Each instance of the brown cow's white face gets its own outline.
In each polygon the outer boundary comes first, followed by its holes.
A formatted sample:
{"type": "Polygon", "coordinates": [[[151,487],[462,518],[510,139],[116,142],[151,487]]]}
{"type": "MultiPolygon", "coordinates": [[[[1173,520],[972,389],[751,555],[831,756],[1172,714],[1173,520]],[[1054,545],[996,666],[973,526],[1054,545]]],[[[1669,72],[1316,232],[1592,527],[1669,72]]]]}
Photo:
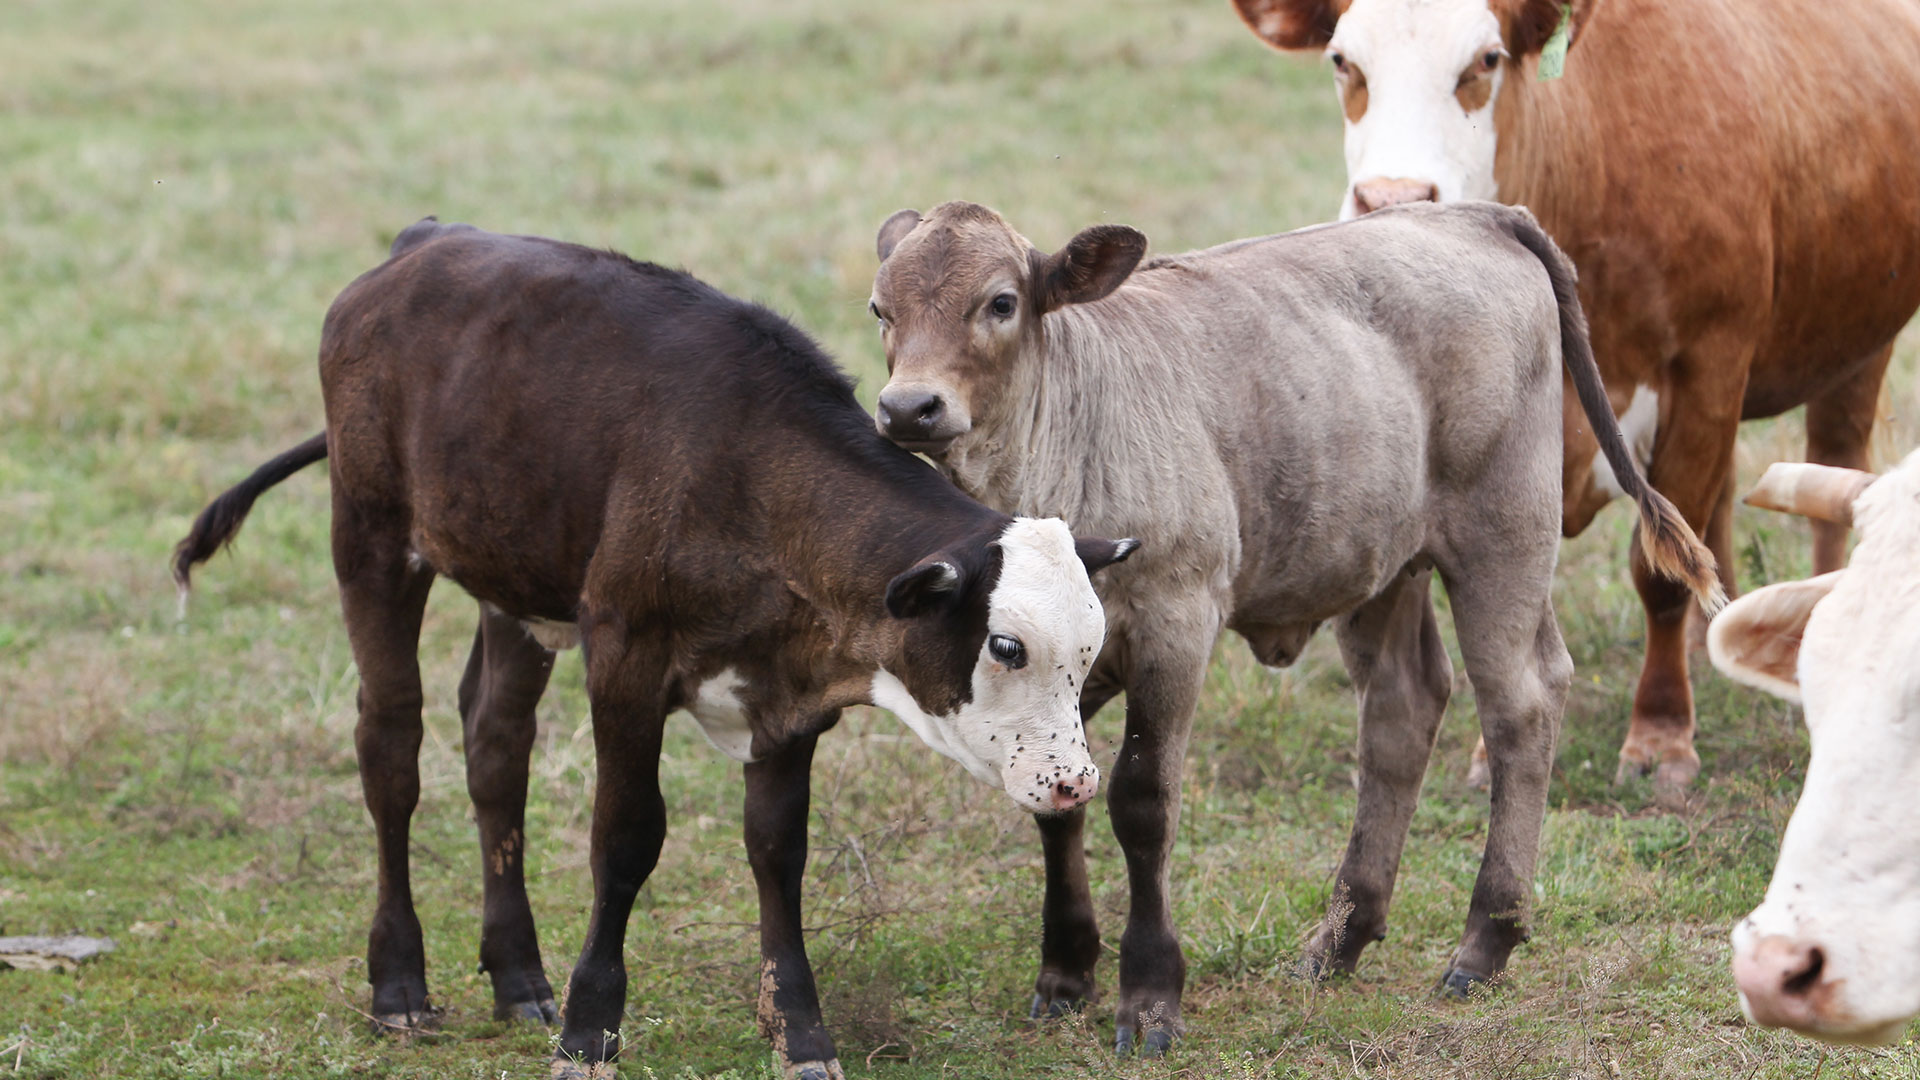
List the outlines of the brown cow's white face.
{"type": "MultiPolygon", "coordinates": [[[[1276,49],[1299,51],[1321,48],[1331,63],[1344,119],[1348,183],[1339,214],[1343,220],[1401,201],[1495,199],[1495,105],[1504,84],[1518,75],[1517,59],[1542,49],[1562,17],[1563,5],[1555,0],[1233,0],[1247,26],[1276,49]]],[[[1593,0],[1574,0],[1571,29],[1577,34],[1593,0]]]]}
{"type": "Polygon", "coordinates": [[[1496,196],[1494,102],[1506,73],[1499,22],[1485,0],[1356,0],[1339,21],[1326,49],[1343,109],[1348,185],[1339,211],[1342,221],[1399,201],[1492,199],[1496,196]]]}
{"type": "Polygon", "coordinates": [[[1744,1010],[1754,1022],[1793,1029],[1832,1042],[1868,1043],[1894,1040],[1920,1009],[1920,831],[1913,826],[1920,813],[1920,663],[1920,454],[1857,499],[1854,518],[1863,535],[1848,569],[1807,581],[1767,586],[1723,609],[1708,631],[1715,666],[1739,680],[1803,702],[1813,750],[1803,791],[1791,819],[1764,902],[1735,928],[1733,968],[1744,1010]]]}

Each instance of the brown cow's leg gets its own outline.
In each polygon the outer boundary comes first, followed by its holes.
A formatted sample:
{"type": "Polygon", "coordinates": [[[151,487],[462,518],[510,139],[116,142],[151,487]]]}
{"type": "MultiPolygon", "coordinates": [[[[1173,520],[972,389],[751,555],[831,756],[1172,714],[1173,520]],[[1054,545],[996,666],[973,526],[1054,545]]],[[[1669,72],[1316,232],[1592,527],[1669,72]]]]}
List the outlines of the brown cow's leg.
{"type": "Polygon", "coordinates": [[[758,890],[762,962],[757,1016],[763,1033],[774,1045],[790,1080],[841,1080],[842,1074],[833,1043],[822,1020],[813,974],[805,950],[802,920],[802,890],[807,852],[810,767],[816,741],[813,737],[799,738],[765,758],[745,766],[746,786],[744,823],[745,845],[758,890]]]}
{"type": "Polygon", "coordinates": [[[371,1011],[377,1032],[417,1030],[431,1022],[421,928],[412,904],[408,857],[409,822],[419,795],[418,753],[422,738],[422,693],[417,658],[420,622],[433,579],[432,570],[408,567],[405,531],[392,516],[368,514],[335,495],[333,534],[335,564],[346,627],[360,679],[355,740],[364,798],[375,827],[378,851],[378,895],[368,943],[368,979],[372,989],[371,1011]]]}
{"type": "Polygon", "coordinates": [[[1305,963],[1310,977],[1352,972],[1365,945],[1384,937],[1389,906],[1410,822],[1452,685],[1453,670],[1437,628],[1430,596],[1431,571],[1398,575],[1384,592],[1336,623],[1336,634],[1359,700],[1359,778],[1358,805],[1349,843],[1338,873],[1332,905],[1307,948],[1305,963]]]}
{"type": "Polygon", "coordinates": [[[593,1069],[597,1063],[609,1061],[617,1054],[627,981],[623,955],[625,929],[635,897],[656,864],[666,833],[665,808],[659,785],[659,757],[666,710],[662,693],[666,665],[651,641],[629,639],[619,618],[582,621],[596,754],[596,787],[590,855],[594,881],[594,900],[586,939],[569,981],[562,1034],[553,1068],[554,1077],[612,1076],[611,1068],[593,1069]]]}
{"type": "MultiPolygon", "coordinates": [[[[1037,815],[1035,819],[1042,838],[1046,879],[1042,916],[1042,962],[1030,1011],[1032,1018],[1056,1018],[1077,1010],[1096,997],[1094,970],[1099,954],[1099,936],[1085,863],[1083,837],[1086,809],[1084,805],[1062,814],[1037,815]]],[[[1117,686],[1090,682],[1081,699],[1083,725],[1120,691],[1117,686]]]]}
{"type": "MultiPolygon", "coordinates": [[[[1687,621],[1694,602],[1686,586],[1655,575],[1648,564],[1636,531],[1631,558],[1632,576],[1647,616],[1646,656],[1635,695],[1629,728],[1621,750],[1616,781],[1653,772],[1656,792],[1665,799],[1679,796],[1698,774],[1699,760],[1694,748],[1694,709],[1688,669],[1687,621]]],[[[1688,371],[1704,372],[1703,383],[1732,370],[1745,371],[1746,357],[1721,353],[1725,361],[1693,359],[1676,364],[1666,392],[1671,395],[1672,407],[1661,411],[1665,425],[1657,434],[1649,478],[1654,487],[1670,500],[1697,534],[1705,533],[1731,472],[1740,398],[1739,387],[1692,385],[1688,371]]]]}
{"type": "MultiPolygon", "coordinates": [[[[1894,345],[1890,342],[1870,357],[1857,373],[1827,393],[1809,401],[1806,412],[1806,455],[1809,462],[1867,471],[1871,470],[1870,441],[1879,401],[1880,388],[1894,345]]],[[[1830,522],[1812,521],[1814,573],[1821,574],[1843,569],[1846,562],[1847,527],[1830,522]]]]}
{"type": "Polygon", "coordinates": [[[1171,915],[1168,893],[1168,862],[1178,822],[1184,755],[1193,713],[1218,624],[1197,626],[1168,621],[1162,608],[1150,642],[1130,637],[1131,654],[1126,684],[1127,704],[1124,741],[1113,768],[1108,797],[1112,825],[1127,862],[1130,891],[1129,918],[1121,940],[1116,1018],[1116,1050],[1126,1054],[1137,1044],[1145,1054],[1162,1053],[1181,1031],[1180,1001],[1184,986],[1185,963],[1171,915]]]}
{"type": "Polygon", "coordinates": [[[468,790],[475,810],[481,846],[484,894],[480,965],[493,979],[494,1017],[550,1024],[559,1018],[543,966],[524,881],[524,818],[530,756],[536,732],[535,709],[551,673],[553,654],[533,640],[517,620],[482,605],[481,621],[458,699],[464,727],[468,790]]]}

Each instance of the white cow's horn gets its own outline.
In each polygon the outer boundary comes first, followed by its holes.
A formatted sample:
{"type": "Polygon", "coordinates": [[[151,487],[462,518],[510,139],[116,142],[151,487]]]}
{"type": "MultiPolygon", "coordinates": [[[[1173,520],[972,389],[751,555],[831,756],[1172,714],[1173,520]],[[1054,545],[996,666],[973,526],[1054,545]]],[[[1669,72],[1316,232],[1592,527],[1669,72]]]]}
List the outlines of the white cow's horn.
{"type": "Polygon", "coordinates": [[[1758,507],[1787,512],[1844,525],[1852,525],[1853,502],[1878,478],[1875,474],[1851,469],[1807,463],[1782,463],[1770,465],[1752,492],[1745,497],[1745,502],[1758,507]]]}

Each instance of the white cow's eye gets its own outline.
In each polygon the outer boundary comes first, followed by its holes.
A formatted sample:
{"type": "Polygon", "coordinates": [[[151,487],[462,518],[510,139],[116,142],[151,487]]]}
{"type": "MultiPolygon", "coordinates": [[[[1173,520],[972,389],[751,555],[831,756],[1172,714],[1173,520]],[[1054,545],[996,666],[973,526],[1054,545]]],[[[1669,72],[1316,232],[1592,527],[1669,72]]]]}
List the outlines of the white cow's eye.
{"type": "Polygon", "coordinates": [[[1020,640],[1010,635],[997,633],[990,636],[988,643],[990,653],[998,660],[1010,669],[1019,669],[1027,664],[1027,654],[1024,646],[1020,640]]]}
{"type": "Polygon", "coordinates": [[[1498,67],[1504,53],[1500,50],[1489,50],[1482,56],[1481,61],[1484,70],[1491,72],[1498,67]]]}
{"type": "Polygon", "coordinates": [[[1348,74],[1348,62],[1343,53],[1336,51],[1329,54],[1329,59],[1338,74],[1343,75],[1348,74]]]}

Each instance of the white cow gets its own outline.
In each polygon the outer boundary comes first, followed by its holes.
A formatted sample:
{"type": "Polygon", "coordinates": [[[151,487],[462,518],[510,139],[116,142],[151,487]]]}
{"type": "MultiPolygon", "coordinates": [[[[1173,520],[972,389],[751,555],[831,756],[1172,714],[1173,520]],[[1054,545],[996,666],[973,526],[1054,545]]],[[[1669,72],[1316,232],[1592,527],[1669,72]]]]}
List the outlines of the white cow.
{"type": "Polygon", "coordinates": [[[1775,872],[1763,903],[1735,928],[1733,969],[1746,1015],[1755,1023],[1789,1028],[1829,1042],[1870,1043],[1893,1041],[1920,1010],[1920,756],[1920,451],[1884,477],[1814,465],[1774,465],[1748,501],[1854,526],[1862,537],[1845,570],[1759,589],[1726,608],[1709,627],[1708,644],[1714,664],[1730,677],[1803,704],[1813,749],[1804,789],[1786,831],[1775,872]]]}

